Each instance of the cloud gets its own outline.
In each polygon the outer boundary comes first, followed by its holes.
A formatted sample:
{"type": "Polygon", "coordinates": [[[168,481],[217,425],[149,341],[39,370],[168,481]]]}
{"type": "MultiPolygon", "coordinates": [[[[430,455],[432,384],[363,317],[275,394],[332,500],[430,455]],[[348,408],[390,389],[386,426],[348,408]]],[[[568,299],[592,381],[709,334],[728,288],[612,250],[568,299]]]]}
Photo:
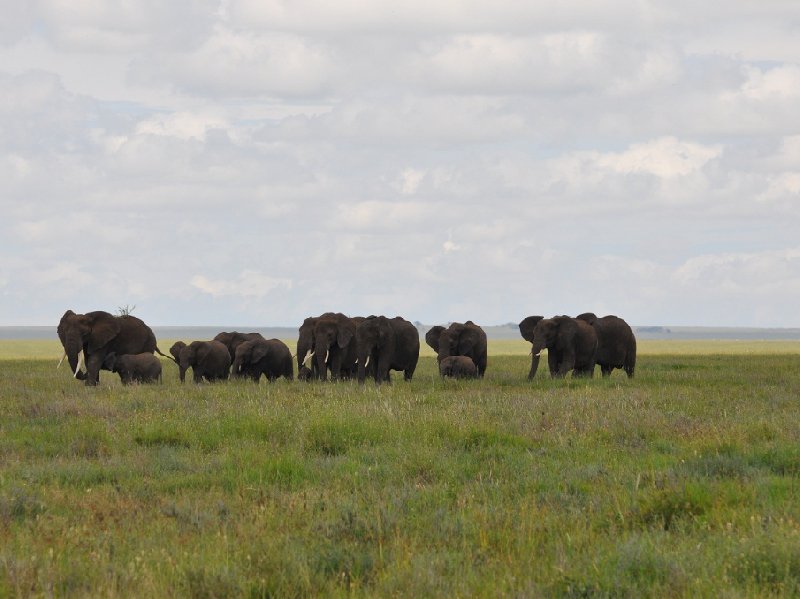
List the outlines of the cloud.
{"type": "Polygon", "coordinates": [[[331,79],[340,68],[330,50],[323,44],[294,34],[280,32],[256,33],[249,31],[235,31],[218,24],[210,36],[199,46],[188,51],[170,53],[155,61],[151,55],[134,61],[131,71],[133,79],[142,84],[162,84],[191,94],[208,95],[216,97],[269,96],[309,97],[325,95],[330,86],[331,79]]]}
{"type": "Polygon", "coordinates": [[[0,311],[9,322],[48,322],[67,307],[94,309],[134,304],[166,325],[232,321],[288,325],[329,309],[355,313],[388,312],[427,322],[471,318],[481,323],[507,322],[531,313],[616,312],[634,323],[799,325],[791,302],[796,284],[800,144],[799,77],[791,25],[794,10],[787,3],[668,4],[570,0],[553,4],[465,0],[425,3],[217,0],[130,3],[45,1],[15,5],[0,28],[0,134],[2,289],[0,311]]]}
{"type": "Polygon", "coordinates": [[[682,142],[672,137],[667,137],[642,144],[634,144],[627,151],[598,156],[597,163],[601,168],[608,168],[620,173],[644,173],[663,178],[669,178],[685,176],[701,168],[707,163],[721,154],[722,150],[721,146],[712,147],[690,142],[682,142]]]}
{"type": "Polygon", "coordinates": [[[260,300],[277,290],[288,290],[292,288],[292,283],[291,279],[274,278],[260,272],[245,270],[240,273],[236,279],[212,280],[203,275],[194,275],[191,280],[191,285],[200,291],[216,298],[225,297],[231,297],[248,300],[260,300]]]}

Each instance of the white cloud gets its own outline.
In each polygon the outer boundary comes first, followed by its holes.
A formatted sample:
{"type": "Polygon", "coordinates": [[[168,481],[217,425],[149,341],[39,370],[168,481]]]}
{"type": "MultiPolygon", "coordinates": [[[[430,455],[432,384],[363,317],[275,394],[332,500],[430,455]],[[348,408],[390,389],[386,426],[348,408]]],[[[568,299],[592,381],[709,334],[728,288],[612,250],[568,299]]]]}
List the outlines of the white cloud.
{"type": "Polygon", "coordinates": [[[527,314],[606,310],[644,324],[795,324],[800,193],[800,83],[790,3],[642,3],[637,0],[543,3],[467,0],[433,3],[216,0],[157,2],[43,0],[10,8],[0,28],[0,136],[2,290],[0,312],[10,322],[49,322],[67,307],[95,309],[135,303],[165,324],[227,322],[293,324],[324,310],[401,313],[415,320],[505,322],[527,314]]]}
{"type": "Polygon", "coordinates": [[[155,61],[151,55],[134,61],[132,69],[133,79],[143,84],[155,83],[169,86],[188,93],[218,97],[265,96],[316,96],[325,94],[332,78],[340,68],[330,50],[324,44],[293,34],[280,32],[256,33],[249,31],[233,30],[219,24],[200,46],[186,51],[168,54],[155,61]]]}
{"type": "Polygon", "coordinates": [[[236,279],[210,279],[203,275],[194,275],[191,280],[191,285],[200,291],[216,298],[223,297],[231,297],[250,300],[257,299],[263,299],[276,290],[290,290],[292,286],[292,280],[272,277],[259,272],[246,270],[240,273],[236,279]]]}
{"type": "Polygon", "coordinates": [[[753,67],[747,67],[745,73],[747,78],[742,88],[742,95],[751,100],[761,101],[773,99],[796,99],[800,94],[800,67],[795,65],[784,65],[764,70],[753,67]]]}
{"type": "Polygon", "coordinates": [[[641,144],[634,144],[626,151],[619,153],[600,155],[597,160],[598,165],[603,168],[608,168],[621,173],[647,173],[663,178],[685,176],[701,168],[711,160],[719,156],[722,150],[721,146],[710,147],[690,142],[682,142],[672,137],[668,137],[641,144]]]}

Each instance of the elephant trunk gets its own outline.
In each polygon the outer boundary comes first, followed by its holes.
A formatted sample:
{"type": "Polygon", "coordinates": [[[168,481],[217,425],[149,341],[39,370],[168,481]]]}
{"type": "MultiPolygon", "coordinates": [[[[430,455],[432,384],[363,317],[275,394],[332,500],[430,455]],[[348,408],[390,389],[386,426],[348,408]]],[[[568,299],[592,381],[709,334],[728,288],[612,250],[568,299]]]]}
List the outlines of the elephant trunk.
{"type": "Polygon", "coordinates": [[[185,383],[185,378],[186,372],[188,369],[189,365],[188,361],[182,360],[179,363],[179,375],[181,383],[185,383]]]}
{"type": "Polygon", "coordinates": [[[77,335],[68,335],[65,340],[64,349],[70,366],[70,370],[78,380],[84,380],[86,377],[85,373],[81,371],[81,353],[83,349],[81,337],[77,335]]]}
{"type": "Polygon", "coordinates": [[[241,370],[243,361],[241,354],[234,359],[231,365],[230,374],[230,378],[239,378],[241,374],[241,370]]]}
{"type": "Polygon", "coordinates": [[[321,380],[327,380],[327,360],[329,351],[329,347],[315,346],[314,355],[317,366],[317,378],[321,380]]]}
{"type": "Polygon", "coordinates": [[[530,371],[528,376],[528,380],[533,379],[538,369],[540,358],[540,354],[532,354],[531,365],[530,371]]]}

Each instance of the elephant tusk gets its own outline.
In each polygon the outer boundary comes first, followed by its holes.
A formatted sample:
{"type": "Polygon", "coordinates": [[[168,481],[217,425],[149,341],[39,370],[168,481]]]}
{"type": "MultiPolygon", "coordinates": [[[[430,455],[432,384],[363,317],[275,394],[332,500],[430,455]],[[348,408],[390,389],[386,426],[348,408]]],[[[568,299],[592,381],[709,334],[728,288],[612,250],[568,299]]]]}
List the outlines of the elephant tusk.
{"type": "Polygon", "coordinates": [[[60,367],[67,356],[67,354],[65,351],[63,355],[61,358],[58,363],[57,368],[57,370],[61,368],[60,367]]]}
{"type": "Polygon", "coordinates": [[[74,378],[77,378],[78,373],[80,372],[81,366],[83,362],[83,354],[79,352],[78,357],[78,361],[74,374],[74,378]]]}
{"type": "Polygon", "coordinates": [[[303,364],[306,368],[310,368],[314,354],[314,352],[308,351],[306,355],[303,360],[303,364]]]}
{"type": "Polygon", "coordinates": [[[368,366],[370,359],[371,356],[367,356],[364,366],[365,366],[365,368],[368,366]]]}
{"type": "Polygon", "coordinates": [[[328,362],[329,357],[330,353],[329,351],[326,351],[325,360],[326,365],[328,362]]]}

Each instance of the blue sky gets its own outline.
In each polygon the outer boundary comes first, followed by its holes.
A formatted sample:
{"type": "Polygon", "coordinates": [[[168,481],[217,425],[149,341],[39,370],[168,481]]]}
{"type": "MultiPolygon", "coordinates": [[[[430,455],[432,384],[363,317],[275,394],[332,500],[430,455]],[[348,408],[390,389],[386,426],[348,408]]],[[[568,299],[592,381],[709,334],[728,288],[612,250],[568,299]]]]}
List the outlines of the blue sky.
{"type": "Polygon", "coordinates": [[[155,2],[37,0],[9,5],[0,28],[0,264],[0,325],[54,325],[67,307],[80,312],[135,304],[135,314],[155,325],[296,325],[306,316],[332,310],[355,314],[383,313],[431,323],[471,319],[485,325],[519,320],[528,314],[617,313],[633,324],[800,327],[800,6],[796,2],[572,1],[553,3],[494,1],[393,2],[244,0],[155,2]]]}

